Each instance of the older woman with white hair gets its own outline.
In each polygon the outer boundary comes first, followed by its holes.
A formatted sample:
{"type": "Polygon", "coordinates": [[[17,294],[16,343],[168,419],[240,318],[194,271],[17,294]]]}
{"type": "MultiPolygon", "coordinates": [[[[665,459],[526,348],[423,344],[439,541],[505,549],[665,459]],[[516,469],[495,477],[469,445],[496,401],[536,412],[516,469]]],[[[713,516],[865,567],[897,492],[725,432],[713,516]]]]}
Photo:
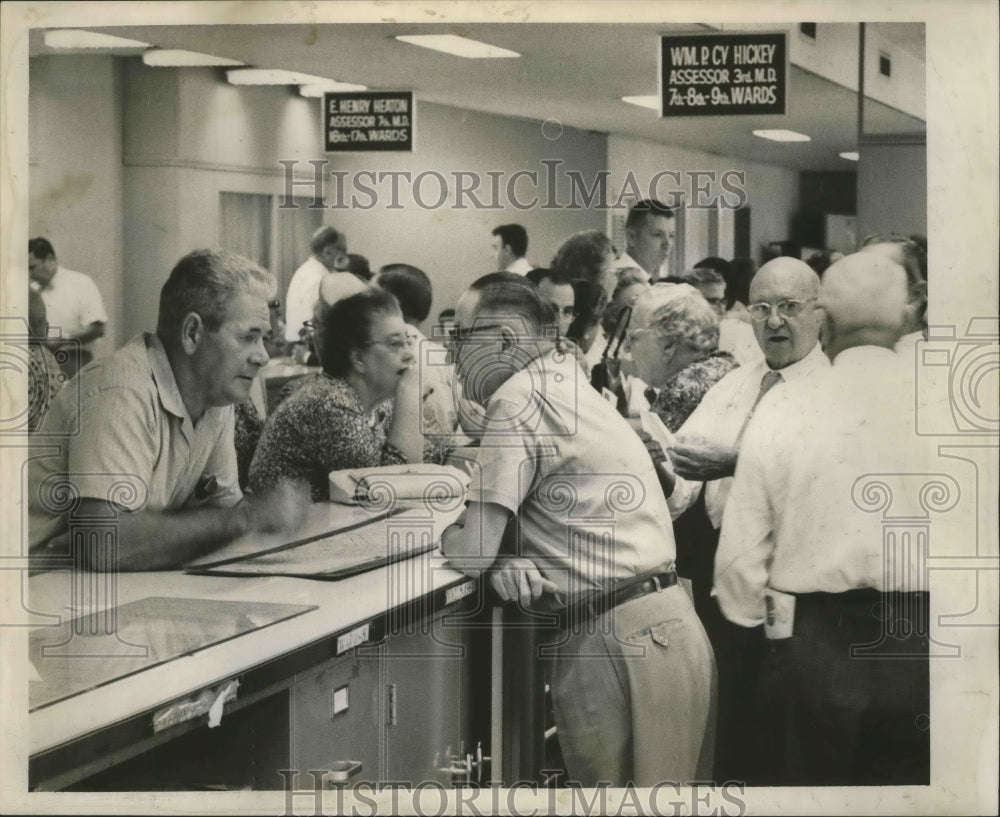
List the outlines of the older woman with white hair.
{"type": "Polygon", "coordinates": [[[652,287],[634,306],[625,343],[625,352],[631,359],[631,370],[657,392],[652,407],[671,431],[676,432],[699,403],[706,392],[738,364],[730,354],[718,350],[719,320],[717,313],[697,289],[690,285],[661,283],[652,287]]]}

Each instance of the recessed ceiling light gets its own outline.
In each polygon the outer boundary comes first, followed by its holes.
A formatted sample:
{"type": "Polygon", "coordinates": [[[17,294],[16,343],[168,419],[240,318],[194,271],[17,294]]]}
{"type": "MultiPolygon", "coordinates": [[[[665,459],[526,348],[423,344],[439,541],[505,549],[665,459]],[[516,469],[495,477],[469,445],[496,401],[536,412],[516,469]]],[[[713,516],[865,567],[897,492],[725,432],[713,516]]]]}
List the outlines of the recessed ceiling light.
{"type": "Polygon", "coordinates": [[[363,91],[367,90],[367,86],[347,83],[330,82],[328,83],[321,83],[302,85],[299,90],[300,95],[304,97],[314,97],[321,98],[326,92],[340,92],[363,91]]]}
{"type": "Polygon", "coordinates": [[[762,138],[774,141],[783,142],[806,142],[811,141],[811,137],[794,131],[781,129],[765,129],[763,130],[754,130],[753,135],[762,138]]]}
{"type": "Polygon", "coordinates": [[[276,69],[248,68],[241,68],[227,71],[227,79],[229,83],[236,85],[301,85],[330,83],[330,79],[291,71],[276,69]]]}
{"type": "Polygon", "coordinates": [[[143,61],[147,66],[162,67],[224,66],[240,66],[246,64],[237,60],[184,50],[174,49],[154,49],[143,54],[143,61]]]}
{"type": "Polygon", "coordinates": [[[859,152],[842,152],[838,154],[843,159],[857,162],[859,159],[859,152]]]}
{"type": "Polygon", "coordinates": [[[660,110],[660,97],[657,95],[651,95],[647,96],[629,96],[621,97],[622,101],[630,104],[652,109],[658,111],[660,110]]]}
{"type": "Polygon", "coordinates": [[[57,29],[45,31],[44,40],[46,46],[54,48],[149,48],[152,44],[141,41],[123,38],[92,31],[76,29],[57,29]]]}
{"type": "Polygon", "coordinates": [[[518,52],[490,45],[486,43],[455,35],[402,35],[394,37],[400,41],[466,58],[480,59],[485,58],[512,58],[521,56],[518,52]]]}

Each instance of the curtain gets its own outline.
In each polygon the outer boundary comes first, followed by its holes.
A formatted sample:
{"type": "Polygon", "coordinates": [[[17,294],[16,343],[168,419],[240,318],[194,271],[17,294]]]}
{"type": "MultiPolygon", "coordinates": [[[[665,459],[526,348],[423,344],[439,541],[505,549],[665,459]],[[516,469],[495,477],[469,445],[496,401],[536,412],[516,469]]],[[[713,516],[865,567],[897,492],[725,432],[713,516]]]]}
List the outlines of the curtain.
{"type": "Polygon", "coordinates": [[[220,194],[221,230],[220,242],[222,248],[242,255],[254,261],[264,268],[271,267],[271,196],[267,195],[223,192],[220,194]]]}
{"type": "Polygon", "coordinates": [[[277,208],[277,243],[276,266],[273,272],[278,280],[279,296],[283,301],[290,281],[295,271],[308,257],[310,253],[309,244],[313,234],[323,223],[323,210],[306,206],[313,201],[313,198],[295,199],[296,208],[277,208]]]}

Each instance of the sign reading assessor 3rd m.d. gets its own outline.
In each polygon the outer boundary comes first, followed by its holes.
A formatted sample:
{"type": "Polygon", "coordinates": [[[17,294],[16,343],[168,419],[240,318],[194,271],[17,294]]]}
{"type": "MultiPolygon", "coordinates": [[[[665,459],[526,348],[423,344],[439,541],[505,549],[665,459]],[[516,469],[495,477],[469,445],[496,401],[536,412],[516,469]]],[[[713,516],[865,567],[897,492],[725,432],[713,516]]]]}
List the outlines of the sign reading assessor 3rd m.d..
{"type": "Polygon", "coordinates": [[[413,92],[364,91],[325,93],[323,103],[323,123],[325,152],[364,151],[412,151],[415,114],[413,92]]]}
{"type": "Polygon", "coordinates": [[[661,116],[693,116],[782,114],[786,113],[787,81],[787,42],[785,33],[713,33],[661,36],[661,116]]]}

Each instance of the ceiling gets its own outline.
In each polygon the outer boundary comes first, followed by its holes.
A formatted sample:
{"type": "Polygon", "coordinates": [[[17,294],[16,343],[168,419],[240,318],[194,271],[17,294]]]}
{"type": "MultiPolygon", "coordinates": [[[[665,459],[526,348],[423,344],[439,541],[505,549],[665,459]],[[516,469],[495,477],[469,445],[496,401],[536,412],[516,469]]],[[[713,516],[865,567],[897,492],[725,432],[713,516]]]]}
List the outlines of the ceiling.
{"type": "MultiPolygon", "coordinates": [[[[852,170],[855,165],[838,157],[838,152],[856,150],[856,93],[794,65],[790,67],[788,115],[779,116],[701,117],[661,119],[657,112],[621,102],[621,96],[657,94],[659,36],[664,33],[705,31],[708,26],[693,24],[485,23],[453,25],[389,23],[385,24],[190,25],[120,26],[94,29],[147,42],[163,48],[180,48],[236,59],[254,66],[294,70],[379,89],[413,89],[418,100],[533,120],[555,119],[567,126],[680,146],[710,153],[801,170],[852,170]],[[397,42],[395,34],[455,33],[521,52],[520,59],[467,60],[397,42]],[[812,135],[809,143],[773,143],[752,136],[752,129],[785,128],[812,135]]],[[[924,128],[920,120],[871,100],[866,105],[866,130],[877,132],[912,132],[924,128]]],[[[911,52],[922,51],[923,25],[880,24],[881,32],[911,52]]],[[[30,54],[63,53],[44,46],[42,30],[33,29],[30,41],[30,54]]]]}

